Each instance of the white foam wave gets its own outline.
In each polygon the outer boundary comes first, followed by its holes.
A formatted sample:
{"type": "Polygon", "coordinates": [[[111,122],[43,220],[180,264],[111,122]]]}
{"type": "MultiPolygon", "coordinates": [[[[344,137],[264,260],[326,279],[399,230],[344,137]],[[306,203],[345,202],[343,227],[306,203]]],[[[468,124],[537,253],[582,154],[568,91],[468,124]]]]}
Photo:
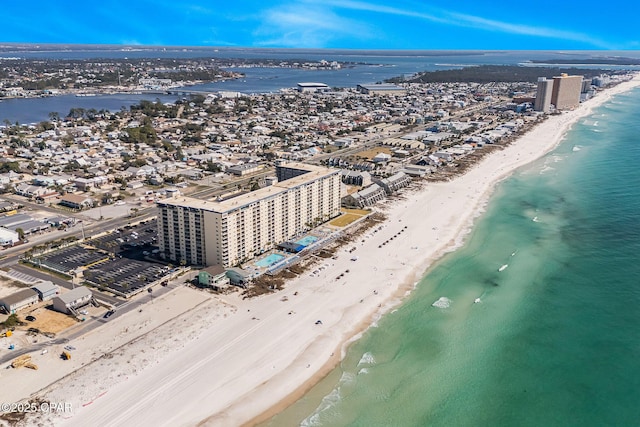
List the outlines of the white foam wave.
{"type": "Polygon", "coordinates": [[[364,374],[368,374],[369,373],[369,369],[367,368],[363,368],[359,370],[358,375],[364,374]]]}
{"type": "Polygon", "coordinates": [[[320,415],[324,412],[330,409],[334,406],[340,402],[341,398],[339,387],[332,390],[328,395],[323,398],[320,404],[312,414],[301,422],[300,425],[302,427],[313,427],[323,425],[320,419],[320,415]]]}
{"type": "Polygon", "coordinates": [[[337,389],[339,389],[341,384],[342,385],[348,385],[352,384],[355,380],[355,376],[353,373],[349,372],[343,372],[339,381],[339,383],[337,389]]]}
{"type": "Polygon", "coordinates": [[[431,305],[434,307],[441,308],[449,308],[452,301],[449,298],[445,297],[441,297],[431,305]]]}
{"type": "Polygon", "coordinates": [[[581,150],[581,147],[577,145],[573,147],[572,150],[572,151],[576,152],[581,150]]]}
{"type": "Polygon", "coordinates": [[[360,366],[365,364],[369,365],[373,365],[376,362],[374,357],[372,353],[370,352],[365,352],[362,356],[357,366],[360,366]]]}
{"type": "Polygon", "coordinates": [[[549,171],[550,171],[554,170],[554,168],[546,165],[540,170],[540,174],[543,174],[549,171]]]}

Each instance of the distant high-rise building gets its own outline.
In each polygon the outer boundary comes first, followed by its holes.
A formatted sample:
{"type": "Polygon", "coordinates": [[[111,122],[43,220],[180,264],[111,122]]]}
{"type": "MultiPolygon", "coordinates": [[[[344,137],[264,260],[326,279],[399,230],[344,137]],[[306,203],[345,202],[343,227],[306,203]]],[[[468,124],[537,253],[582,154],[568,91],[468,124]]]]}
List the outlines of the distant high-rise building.
{"type": "Polygon", "coordinates": [[[550,111],[551,100],[552,98],[553,86],[554,80],[549,80],[544,77],[539,77],[538,82],[537,91],[534,106],[534,110],[544,112],[546,113],[550,111]]]}
{"type": "Polygon", "coordinates": [[[571,76],[564,73],[559,76],[553,78],[553,88],[551,102],[557,110],[570,109],[579,105],[580,99],[580,95],[582,88],[582,84],[583,76],[571,76]]]}

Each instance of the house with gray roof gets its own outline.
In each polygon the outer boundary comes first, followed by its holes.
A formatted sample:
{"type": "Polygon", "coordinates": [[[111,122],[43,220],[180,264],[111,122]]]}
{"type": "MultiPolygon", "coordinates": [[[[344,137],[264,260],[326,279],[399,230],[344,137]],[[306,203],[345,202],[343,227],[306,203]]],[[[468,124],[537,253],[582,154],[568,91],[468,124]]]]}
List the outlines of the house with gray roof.
{"type": "Polygon", "coordinates": [[[22,290],[6,296],[0,299],[0,304],[8,314],[12,314],[17,312],[19,310],[37,303],[39,300],[37,292],[32,289],[22,289],[22,290]]]}
{"type": "Polygon", "coordinates": [[[385,190],[377,184],[373,184],[368,187],[358,192],[346,196],[342,198],[342,205],[346,207],[350,207],[363,208],[371,206],[380,201],[385,199],[386,195],[385,190]]]}
{"type": "Polygon", "coordinates": [[[42,281],[35,284],[30,288],[36,291],[41,301],[46,301],[51,299],[55,297],[59,292],[59,286],[50,281],[42,281]]]}
{"type": "Polygon", "coordinates": [[[67,314],[75,314],[76,309],[90,303],[92,299],[92,293],[89,288],[82,286],[73,289],[70,291],[59,295],[53,298],[53,306],[54,310],[67,314]]]}

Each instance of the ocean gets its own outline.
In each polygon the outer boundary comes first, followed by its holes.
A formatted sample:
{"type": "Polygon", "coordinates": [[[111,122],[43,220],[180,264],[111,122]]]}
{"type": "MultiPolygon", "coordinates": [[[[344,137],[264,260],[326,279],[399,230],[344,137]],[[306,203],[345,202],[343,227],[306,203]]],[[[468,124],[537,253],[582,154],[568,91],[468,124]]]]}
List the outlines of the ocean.
{"type": "Polygon", "coordinates": [[[625,426],[640,425],[640,282],[640,167],[640,89],[615,97],[575,124],[556,150],[517,171],[497,187],[484,214],[476,222],[463,247],[445,256],[429,270],[402,306],[383,317],[350,347],[342,364],[290,408],[268,421],[265,426],[625,426]]]}

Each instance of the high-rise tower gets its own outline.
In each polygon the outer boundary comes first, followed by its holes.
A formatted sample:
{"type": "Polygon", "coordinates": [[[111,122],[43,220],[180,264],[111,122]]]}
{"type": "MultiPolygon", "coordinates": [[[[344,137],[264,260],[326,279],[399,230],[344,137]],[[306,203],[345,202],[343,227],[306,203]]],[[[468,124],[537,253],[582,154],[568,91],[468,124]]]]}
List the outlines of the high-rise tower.
{"type": "Polygon", "coordinates": [[[553,78],[553,89],[551,101],[557,110],[570,109],[579,105],[583,76],[571,76],[564,73],[559,76],[553,78]]]}
{"type": "Polygon", "coordinates": [[[534,110],[544,112],[546,113],[550,111],[550,107],[551,103],[553,88],[554,81],[547,79],[543,77],[538,78],[538,83],[537,90],[534,107],[534,110]]]}

